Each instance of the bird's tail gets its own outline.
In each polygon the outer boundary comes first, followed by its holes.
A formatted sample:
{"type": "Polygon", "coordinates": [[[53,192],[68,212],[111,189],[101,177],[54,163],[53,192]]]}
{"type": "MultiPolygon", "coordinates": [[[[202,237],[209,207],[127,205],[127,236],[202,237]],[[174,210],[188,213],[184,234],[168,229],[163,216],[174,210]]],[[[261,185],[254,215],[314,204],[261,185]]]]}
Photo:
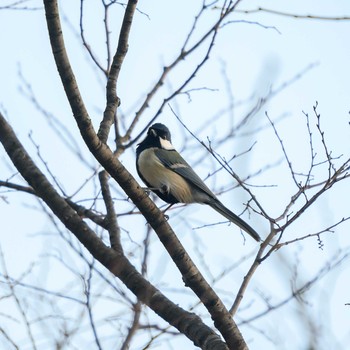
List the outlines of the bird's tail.
{"type": "Polygon", "coordinates": [[[208,203],[213,209],[214,209],[230,221],[238,226],[243,230],[253,237],[257,242],[261,241],[261,239],[257,232],[254,229],[238,216],[232,212],[227,208],[219,201],[218,200],[214,200],[208,203]]]}

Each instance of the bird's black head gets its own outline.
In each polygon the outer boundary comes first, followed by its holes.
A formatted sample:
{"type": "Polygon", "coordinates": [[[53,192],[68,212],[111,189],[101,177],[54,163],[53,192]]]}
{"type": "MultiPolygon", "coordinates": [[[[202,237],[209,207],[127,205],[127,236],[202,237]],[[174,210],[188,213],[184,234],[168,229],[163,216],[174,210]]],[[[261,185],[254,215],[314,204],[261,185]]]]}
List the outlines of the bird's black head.
{"type": "Polygon", "coordinates": [[[137,150],[137,154],[141,153],[145,149],[154,147],[158,148],[169,149],[173,149],[173,146],[171,144],[171,135],[169,130],[164,124],[158,123],[154,123],[148,130],[146,138],[138,145],[137,150]]]}
{"type": "Polygon", "coordinates": [[[159,137],[164,140],[171,142],[171,135],[169,129],[163,124],[159,123],[155,123],[150,127],[148,131],[148,135],[152,135],[154,137],[159,137]]]}

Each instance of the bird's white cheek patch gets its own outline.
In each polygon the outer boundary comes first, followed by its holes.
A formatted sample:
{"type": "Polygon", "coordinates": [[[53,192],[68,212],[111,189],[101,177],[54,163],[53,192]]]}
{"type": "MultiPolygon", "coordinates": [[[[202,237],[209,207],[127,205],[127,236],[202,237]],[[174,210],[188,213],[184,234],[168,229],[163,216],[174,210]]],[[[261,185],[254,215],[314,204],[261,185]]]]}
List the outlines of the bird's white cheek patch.
{"type": "Polygon", "coordinates": [[[162,148],[166,150],[174,150],[174,148],[170,141],[168,140],[167,140],[160,138],[160,143],[162,148]]]}

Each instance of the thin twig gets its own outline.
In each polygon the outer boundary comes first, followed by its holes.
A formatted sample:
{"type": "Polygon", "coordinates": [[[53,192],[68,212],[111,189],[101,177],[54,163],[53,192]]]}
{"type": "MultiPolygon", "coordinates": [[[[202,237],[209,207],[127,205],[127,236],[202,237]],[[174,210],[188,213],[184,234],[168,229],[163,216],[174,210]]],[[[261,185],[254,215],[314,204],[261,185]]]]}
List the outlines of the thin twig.
{"type": "Polygon", "coordinates": [[[342,264],[346,260],[350,257],[349,251],[341,255],[339,253],[333,257],[335,258],[330,259],[319,271],[315,276],[315,277],[305,283],[298,288],[292,291],[291,295],[280,302],[274,305],[268,305],[267,309],[249,318],[244,320],[239,323],[240,325],[249,324],[252,322],[265,316],[269,313],[275,310],[280,308],[285,305],[293,299],[298,298],[312,287],[330,271],[336,268],[342,264]]]}
{"type": "Polygon", "coordinates": [[[92,60],[95,64],[104,74],[106,77],[108,74],[108,72],[102,65],[99,61],[95,54],[92,50],[91,46],[87,43],[84,32],[83,20],[84,14],[84,0],[80,0],[80,16],[79,20],[80,30],[80,34],[82,41],[83,44],[92,60]]]}
{"type": "Polygon", "coordinates": [[[92,277],[92,273],[95,261],[94,259],[93,259],[89,267],[89,271],[88,276],[86,283],[84,283],[85,287],[86,304],[85,304],[88,311],[88,313],[90,324],[91,327],[93,332],[96,345],[99,350],[102,350],[102,348],[99,337],[98,336],[93,314],[92,310],[91,299],[91,290],[92,282],[91,284],[92,277]]]}
{"type": "Polygon", "coordinates": [[[187,47],[196,27],[198,20],[204,12],[211,4],[206,4],[204,0],[202,6],[194,20],[194,22],[190,31],[186,38],[178,56],[168,65],[164,67],[160,76],[155,84],[142,103],[127,131],[123,138],[123,141],[128,141],[136,125],[144,111],[147,109],[152,99],[160,88],[162,87],[167,76],[177,65],[193,53],[211,37],[210,42],[201,63],[195,67],[184,83],[172,92],[168,97],[164,98],[162,103],[153,117],[147,124],[140,133],[127,144],[122,147],[127,148],[136,143],[136,142],[161,113],[165,105],[182,91],[195,76],[198,71],[204,64],[206,62],[213,47],[217,33],[222,23],[231,13],[235,11],[236,7],[240,1],[240,0],[234,2],[230,1],[223,7],[219,17],[213,25],[188,48],[187,47]]]}
{"type": "Polygon", "coordinates": [[[257,9],[249,10],[237,10],[235,11],[241,13],[250,14],[260,12],[264,12],[276,15],[300,19],[322,20],[331,21],[343,21],[350,20],[350,17],[346,16],[329,16],[313,15],[309,14],[305,15],[290,13],[259,7],[257,9]]]}
{"type": "Polygon", "coordinates": [[[333,229],[346,221],[350,220],[350,217],[345,217],[343,218],[334,224],[329,226],[328,227],[317,232],[302,236],[295,239],[279,243],[274,245],[273,248],[273,249],[278,250],[282,247],[307,239],[312,237],[316,237],[319,238],[321,234],[326,232],[333,233],[334,233],[333,229]]]}

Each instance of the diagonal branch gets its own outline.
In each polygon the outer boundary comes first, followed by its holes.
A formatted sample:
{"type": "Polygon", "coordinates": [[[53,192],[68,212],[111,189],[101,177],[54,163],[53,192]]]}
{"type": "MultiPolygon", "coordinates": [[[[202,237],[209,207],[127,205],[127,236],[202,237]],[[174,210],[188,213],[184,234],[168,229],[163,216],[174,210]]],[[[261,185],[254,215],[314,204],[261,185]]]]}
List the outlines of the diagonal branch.
{"type": "Polygon", "coordinates": [[[96,259],[123,282],[141,301],[147,305],[160,316],[176,328],[194,342],[194,344],[204,349],[223,349],[227,350],[227,347],[213,331],[203,323],[197,315],[188,312],[176,305],[167,298],[156,288],[145,279],[121,252],[117,252],[111,248],[107,247],[95,233],[67,203],[65,199],[61,197],[30,157],[3,116],[0,113],[0,140],[13,163],[24,178],[37,194],[47,205],[57,217],[78,239],[94,257],[96,259]]]}
{"type": "Polygon", "coordinates": [[[82,136],[85,142],[95,148],[100,148],[101,141],[97,137],[91,120],[89,116],[82,98],[73,72],[66,51],[59,17],[59,13],[57,5],[57,1],[52,1],[44,0],[46,20],[50,37],[50,41],[52,50],[54,53],[54,57],[59,74],[69,102],[76,121],[81,131],[83,130],[82,136]]]}
{"type": "Polygon", "coordinates": [[[220,331],[230,348],[241,349],[246,349],[246,344],[239,330],[222,302],[194,264],[160,211],[118,159],[114,155],[110,148],[97,137],[80,95],[65,49],[56,0],[44,0],[47,20],[52,49],[61,79],[80,131],[90,151],[105,169],[117,182],[138,208],[155,231],[180,271],[187,286],[191,288],[201,300],[210,313],[216,327],[220,331]]]}
{"type": "MultiPolygon", "coordinates": [[[[117,93],[117,82],[122,65],[128,49],[128,41],[133,18],[138,0],[129,0],[126,8],[122,25],[120,32],[117,50],[112,62],[111,67],[109,71],[106,90],[106,94],[107,102],[102,121],[98,132],[98,136],[104,144],[106,143],[111,125],[112,125],[115,119],[115,115],[120,102],[117,93]]],[[[118,134],[117,139],[118,141],[118,134]]]]}

